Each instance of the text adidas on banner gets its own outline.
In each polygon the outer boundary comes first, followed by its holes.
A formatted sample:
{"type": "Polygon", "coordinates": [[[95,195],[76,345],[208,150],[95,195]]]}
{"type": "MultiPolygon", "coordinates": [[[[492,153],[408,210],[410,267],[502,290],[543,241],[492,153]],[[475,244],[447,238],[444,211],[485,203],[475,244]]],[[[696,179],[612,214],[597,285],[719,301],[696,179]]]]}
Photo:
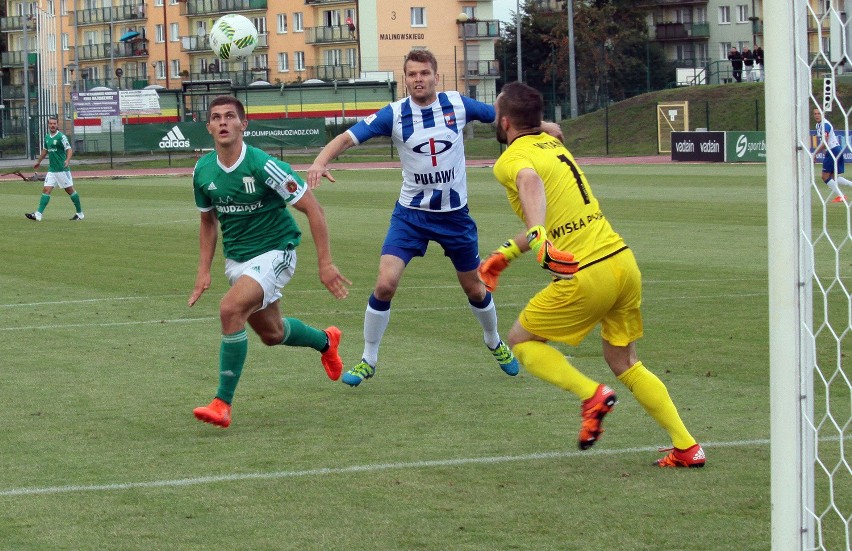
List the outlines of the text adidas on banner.
{"type": "Polygon", "coordinates": [[[176,148],[190,148],[190,142],[182,133],[178,126],[174,126],[166,135],[162,137],[159,143],[159,147],[163,149],[176,148]]]}

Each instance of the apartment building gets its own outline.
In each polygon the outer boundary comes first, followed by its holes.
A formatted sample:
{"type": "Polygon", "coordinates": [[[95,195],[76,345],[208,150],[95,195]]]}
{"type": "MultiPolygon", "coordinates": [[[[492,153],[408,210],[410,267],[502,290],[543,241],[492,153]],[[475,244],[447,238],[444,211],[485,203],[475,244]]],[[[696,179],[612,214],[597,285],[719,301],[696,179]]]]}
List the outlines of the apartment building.
{"type": "Polygon", "coordinates": [[[112,89],[139,89],[150,87],[179,90],[188,82],[229,81],[236,87],[262,83],[278,86],[309,81],[347,81],[361,78],[396,81],[402,96],[402,64],[405,53],[414,48],[427,48],[437,55],[441,89],[457,89],[484,101],[493,101],[499,68],[494,56],[494,43],[500,34],[500,22],[492,18],[492,0],[11,0],[6,0],[7,17],[0,19],[0,32],[5,34],[7,51],[0,52],[0,97],[3,134],[23,131],[26,115],[56,113],[68,120],[73,118],[71,94],[104,87],[112,89]],[[259,31],[259,45],[249,58],[239,61],[221,61],[209,50],[208,33],[214,20],[227,13],[240,13],[251,19],[259,31]]]}

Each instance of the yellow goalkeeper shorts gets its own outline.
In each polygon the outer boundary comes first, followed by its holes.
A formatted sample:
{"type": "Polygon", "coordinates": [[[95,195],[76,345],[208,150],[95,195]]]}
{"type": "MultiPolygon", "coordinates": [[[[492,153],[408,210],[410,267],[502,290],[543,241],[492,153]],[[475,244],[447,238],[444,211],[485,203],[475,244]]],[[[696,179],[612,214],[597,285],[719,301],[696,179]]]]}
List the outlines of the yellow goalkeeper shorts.
{"type": "Polygon", "coordinates": [[[546,339],[576,346],[600,323],[602,338],[614,346],[625,346],[643,336],[643,325],[641,311],[641,274],[631,249],[626,249],[610,257],[585,267],[569,280],[556,280],[538,293],[530,300],[519,316],[519,322],[528,332],[546,339]]]}

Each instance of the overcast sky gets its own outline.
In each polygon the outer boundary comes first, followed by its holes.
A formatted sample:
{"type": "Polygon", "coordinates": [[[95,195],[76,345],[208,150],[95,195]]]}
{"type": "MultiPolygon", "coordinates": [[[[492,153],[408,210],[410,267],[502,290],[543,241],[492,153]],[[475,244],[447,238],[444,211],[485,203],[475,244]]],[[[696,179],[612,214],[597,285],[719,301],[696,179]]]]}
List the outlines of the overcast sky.
{"type": "Polygon", "coordinates": [[[512,16],[517,9],[518,4],[517,0],[493,0],[493,14],[495,19],[502,21],[512,21],[513,17],[512,16]]]}

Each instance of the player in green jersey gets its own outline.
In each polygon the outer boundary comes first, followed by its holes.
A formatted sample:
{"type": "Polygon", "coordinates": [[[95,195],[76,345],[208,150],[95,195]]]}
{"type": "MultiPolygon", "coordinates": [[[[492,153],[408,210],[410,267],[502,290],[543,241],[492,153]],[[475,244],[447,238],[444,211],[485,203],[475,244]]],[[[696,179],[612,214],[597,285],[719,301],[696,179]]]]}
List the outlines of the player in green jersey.
{"type": "Polygon", "coordinates": [[[335,326],[322,330],[311,327],[296,318],[282,318],[279,305],[281,290],[292,278],[296,265],[296,248],[300,242],[301,232],[287,207],[291,206],[306,215],[317,252],[320,280],[335,297],[346,298],[351,282],[342,275],[332,260],[328,230],[323,209],[303,180],[292,171],[289,165],[243,142],[243,135],[248,123],[243,105],[233,96],[218,96],[209,105],[207,128],[214,141],[214,151],[201,158],[194,168],[193,185],[196,205],[201,213],[200,236],[200,254],[197,277],[188,303],[191,307],[211,285],[210,270],[221,225],[226,275],[231,286],[220,303],[222,338],[219,357],[219,386],[215,397],[209,405],[194,409],[197,419],[225,428],[231,423],[231,402],[244,365],[248,346],[246,323],[258,334],[264,344],[309,347],[321,352],[321,361],[330,379],[336,380],[340,377],[343,365],[338,353],[341,331],[335,326]]]}
{"type": "Polygon", "coordinates": [[[24,214],[27,218],[36,221],[41,221],[43,213],[50,200],[53,189],[57,185],[64,189],[71,199],[75,207],[76,211],[70,220],[79,221],[84,219],[84,214],[82,210],[79,194],[75,191],[69,165],[74,152],[67,138],[63,133],[58,131],[58,119],[51,116],[48,120],[48,132],[45,136],[41,153],[34,165],[34,169],[38,169],[43,159],[47,156],[49,160],[49,169],[46,175],[39,205],[36,211],[24,214]]]}
{"type": "Polygon", "coordinates": [[[610,368],[652,418],[670,435],[673,445],[668,454],[654,463],[661,467],[703,467],[706,460],[704,450],[686,428],[663,382],[639,361],[635,343],[643,334],[641,307],[641,274],[632,252],[605,216],[584,174],[562,142],[541,131],[542,96],[537,90],[518,81],[505,85],[495,103],[497,140],[509,146],[492,168],[496,179],[505,187],[511,208],[527,227],[490,255],[481,265],[479,275],[489,289],[495,289],[501,272],[519,255],[533,249],[539,264],[553,276],[551,282],[528,301],[508,335],[508,343],[520,363],[532,374],[577,396],[582,402],[578,446],[584,450],[593,446],[603,432],[602,421],[618,402],[614,390],[584,375],[557,349],[547,343],[551,340],[577,346],[599,324],[604,357],[610,368]]]}

